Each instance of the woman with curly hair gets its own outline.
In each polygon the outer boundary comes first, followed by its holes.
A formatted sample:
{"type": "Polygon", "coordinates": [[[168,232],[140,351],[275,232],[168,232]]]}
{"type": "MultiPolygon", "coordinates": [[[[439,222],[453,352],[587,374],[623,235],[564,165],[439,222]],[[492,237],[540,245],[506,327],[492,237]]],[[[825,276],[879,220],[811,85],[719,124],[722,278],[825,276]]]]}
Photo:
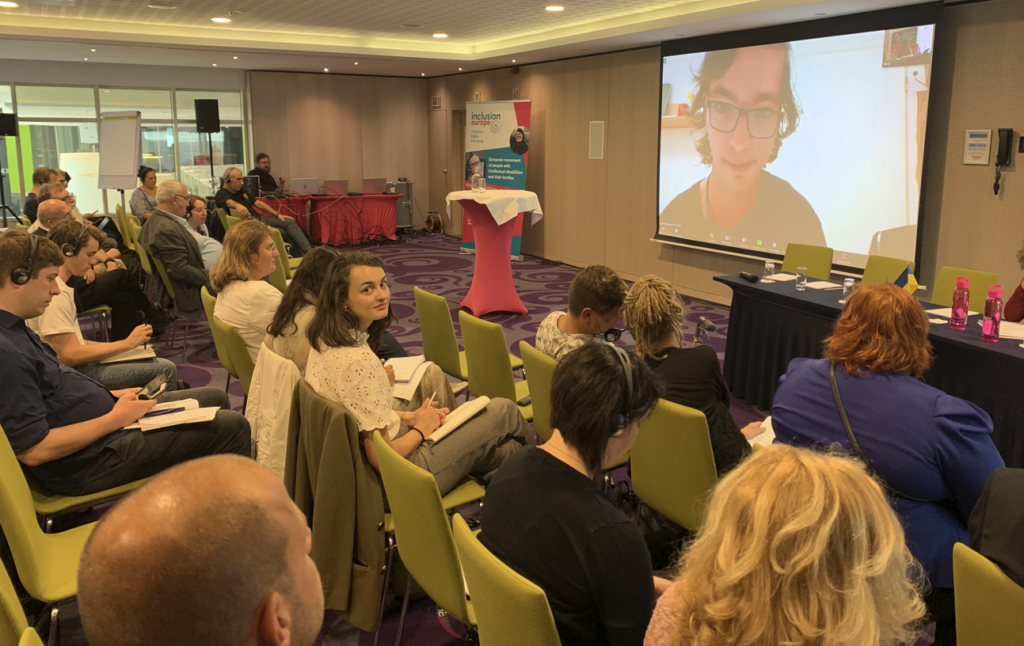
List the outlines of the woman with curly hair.
{"type": "Polygon", "coordinates": [[[776,445],[760,450],[724,478],[715,489],[698,536],[681,558],[675,583],[661,596],[647,633],[644,646],[773,646],[784,644],[807,646],[891,646],[912,642],[925,610],[919,594],[920,568],[907,548],[900,522],[887,503],[882,489],[856,461],[843,457],[776,445]]]}
{"type": "Polygon", "coordinates": [[[967,522],[991,472],[1005,465],[990,437],[993,427],[989,415],[973,404],[946,394],[919,380],[932,361],[927,316],[918,302],[905,291],[888,283],[856,289],[826,342],[822,359],[794,359],[780,381],[772,406],[772,423],[778,442],[801,447],[839,446],[860,458],[882,480],[905,527],[910,550],[926,570],[932,590],[926,601],[936,624],[936,644],[955,644],[952,556],[953,544],[969,542],[967,522]]]}
{"type": "Polygon", "coordinates": [[[741,430],[732,418],[729,408],[730,396],[715,350],[709,346],[683,347],[682,329],[684,313],[683,306],[675,289],[666,281],[657,276],[649,275],[638,280],[627,294],[623,309],[623,317],[636,343],[636,352],[663,383],[668,401],[700,410],[706,416],[717,470],[721,477],[751,452],[747,438],[760,434],[762,430],[760,422],[751,423],[741,430]]]}

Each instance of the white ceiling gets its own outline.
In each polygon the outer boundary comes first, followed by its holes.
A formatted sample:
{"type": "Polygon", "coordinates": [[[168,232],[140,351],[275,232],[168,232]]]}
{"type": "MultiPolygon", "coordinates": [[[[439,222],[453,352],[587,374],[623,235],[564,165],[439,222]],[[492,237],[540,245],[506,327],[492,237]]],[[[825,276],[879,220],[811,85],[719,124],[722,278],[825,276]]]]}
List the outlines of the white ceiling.
{"type": "Polygon", "coordinates": [[[200,67],[320,72],[411,76],[432,76],[557,59],[655,44],[665,40],[771,25],[919,3],[925,0],[675,0],[565,0],[563,13],[545,12],[546,0],[433,0],[429,2],[328,0],[129,0],[71,0],[75,6],[42,5],[22,0],[19,9],[0,9],[0,59],[71,61],[200,67]],[[234,12],[232,24],[216,25],[209,18],[234,12]],[[173,10],[148,9],[147,5],[159,2],[178,6],[173,10]],[[435,31],[449,33],[448,39],[432,38],[435,31]]]}

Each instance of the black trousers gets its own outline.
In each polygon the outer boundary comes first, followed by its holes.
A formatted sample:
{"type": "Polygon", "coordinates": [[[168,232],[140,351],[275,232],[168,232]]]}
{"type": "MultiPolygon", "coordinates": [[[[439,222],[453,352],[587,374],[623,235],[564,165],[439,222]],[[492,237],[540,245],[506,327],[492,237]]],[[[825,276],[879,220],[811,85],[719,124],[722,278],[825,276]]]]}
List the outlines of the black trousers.
{"type": "Polygon", "coordinates": [[[244,416],[231,410],[227,393],[215,388],[200,388],[169,393],[158,396],[159,403],[193,398],[199,401],[200,407],[221,407],[213,421],[189,424],[144,432],[138,430],[130,431],[106,446],[93,467],[73,495],[83,495],[115,487],[157,474],[166,469],[189,460],[211,455],[234,454],[251,458],[251,436],[250,425],[244,416]]]}
{"type": "Polygon", "coordinates": [[[375,353],[379,359],[386,360],[393,358],[408,357],[409,355],[395,338],[390,333],[385,332],[382,338],[382,346],[375,353]]]}
{"type": "Polygon", "coordinates": [[[305,234],[295,221],[291,219],[281,220],[277,218],[264,216],[261,219],[263,223],[280,231],[284,242],[291,246],[291,252],[297,257],[303,256],[311,250],[311,245],[305,234]]]}
{"type": "Polygon", "coordinates": [[[75,290],[76,303],[79,312],[91,309],[100,305],[109,305],[112,309],[112,323],[111,340],[118,340],[127,338],[134,328],[143,323],[136,312],[141,312],[146,315],[151,315],[156,312],[132,274],[124,269],[116,269],[97,276],[91,284],[87,284],[83,278],[73,276],[67,284],[75,290]]]}
{"type": "Polygon", "coordinates": [[[956,646],[957,641],[956,637],[955,604],[954,590],[950,588],[935,588],[926,596],[924,600],[931,618],[936,624],[935,640],[932,646],[956,646]]]}

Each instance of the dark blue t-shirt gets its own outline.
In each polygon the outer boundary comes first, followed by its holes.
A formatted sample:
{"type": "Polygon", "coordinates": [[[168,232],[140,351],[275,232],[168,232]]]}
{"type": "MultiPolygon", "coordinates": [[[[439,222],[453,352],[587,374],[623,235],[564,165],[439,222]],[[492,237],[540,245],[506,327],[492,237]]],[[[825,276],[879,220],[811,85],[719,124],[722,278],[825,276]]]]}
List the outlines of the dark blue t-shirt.
{"type": "MultiPolygon", "coordinates": [[[[23,319],[4,310],[0,310],[0,387],[0,422],[15,454],[26,451],[45,439],[52,428],[58,428],[98,418],[113,410],[116,399],[104,386],[75,370],[61,365],[54,351],[27,327],[23,319]]],[[[126,432],[122,429],[105,436],[72,454],[34,467],[22,467],[54,493],[68,494],[81,484],[104,447],[126,432]]]]}

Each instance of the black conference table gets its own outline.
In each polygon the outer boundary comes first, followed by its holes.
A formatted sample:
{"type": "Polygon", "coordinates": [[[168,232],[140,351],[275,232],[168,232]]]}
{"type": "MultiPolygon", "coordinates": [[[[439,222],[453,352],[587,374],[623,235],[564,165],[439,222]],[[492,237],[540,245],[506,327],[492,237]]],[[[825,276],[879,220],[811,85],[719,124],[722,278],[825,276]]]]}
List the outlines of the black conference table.
{"type": "MultiPolygon", "coordinates": [[[[752,284],[734,275],[714,277],[734,290],[727,331],[724,376],[733,394],[761,410],[769,411],[779,378],[786,371],[791,360],[799,357],[820,358],[823,340],[831,333],[832,325],[842,311],[842,289],[796,291],[794,281],[752,284]]],[[[934,349],[935,361],[924,377],[925,382],[951,395],[970,401],[988,412],[994,423],[993,440],[1008,467],[1024,467],[1024,351],[1020,340],[1002,339],[997,344],[982,342],[978,315],[971,315],[965,332],[952,331],[948,324],[931,324],[929,337],[934,349]]],[[[941,307],[922,302],[926,310],[941,307]]]]}

